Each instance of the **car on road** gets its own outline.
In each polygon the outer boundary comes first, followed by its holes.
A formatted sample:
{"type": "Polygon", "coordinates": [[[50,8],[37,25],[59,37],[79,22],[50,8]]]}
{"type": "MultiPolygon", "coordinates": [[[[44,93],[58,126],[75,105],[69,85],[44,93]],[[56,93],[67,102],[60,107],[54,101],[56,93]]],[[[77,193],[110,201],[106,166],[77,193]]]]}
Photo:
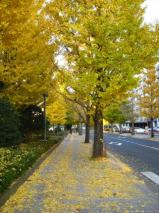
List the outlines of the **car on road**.
{"type": "Polygon", "coordinates": [[[54,127],[52,126],[47,130],[52,131],[54,131],[54,127]]]}
{"type": "Polygon", "coordinates": [[[154,132],[159,133],[159,127],[154,127],[154,132]]]}
{"type": "Polygon", "coordinates": [[[145,129],[139,127],[135,127],[134,130],[135,133],[140,134],[144,134],[145,133],[145,129]]]}
{"type": "Polygon", "coordinates": [[[124,127],[121,129],[122,133],[131,133],[131,128],[129,127],[124,127]]]}
{"type": "MultiPolygon", "coordinates": [[[[154,133],[158,135],[159,133],[159,127],[154,127],[153,129],[154,133]]],[[[151,132],[151,128],[147,128],[149,129],[145,129],[145,134],[150,134],[151,132]]]]}

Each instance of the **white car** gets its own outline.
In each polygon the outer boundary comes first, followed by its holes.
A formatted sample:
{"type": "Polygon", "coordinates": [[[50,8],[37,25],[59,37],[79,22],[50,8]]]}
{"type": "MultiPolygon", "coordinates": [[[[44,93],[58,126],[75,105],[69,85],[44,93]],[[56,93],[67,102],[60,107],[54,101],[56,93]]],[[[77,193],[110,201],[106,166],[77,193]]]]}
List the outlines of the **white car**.
{"type": "Polygon", "coordinates": [[[145,133],[145,129],[139,127],[135,127],[134,130],[135,133],[144,134],[145,133]]]}
{"type": "Polygon", "coordinates": [[[52,125],[49,129],[49,131],[53,131],[54,129],[54,127],[52,125]]]}
{"type": "MultiPolygon", "coordinates": [[[[153,129],[154,133],[158,135],[159,133],[159,127],[154,127],[153,129]]],[[[145,134],[150,134],[151,132],[151,128],[149,128],[145,130],[145,134]]]]}

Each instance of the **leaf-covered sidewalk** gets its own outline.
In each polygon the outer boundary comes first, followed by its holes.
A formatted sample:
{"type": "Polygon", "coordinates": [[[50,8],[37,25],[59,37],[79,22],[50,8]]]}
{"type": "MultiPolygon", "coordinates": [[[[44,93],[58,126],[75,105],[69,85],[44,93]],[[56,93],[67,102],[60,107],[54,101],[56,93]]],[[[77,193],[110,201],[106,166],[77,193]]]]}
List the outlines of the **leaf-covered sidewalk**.
{"type": "Polygon", "coordinates": [[[154,194],[145,186],[144,182],[138,179],[127,165],[118,163],[115,159],[110,157],[107,159],[93,160],[90,158],[91,154],[91,145],[82,143],[83,139],[82,137],[74,134],[75,135],[69,135],[59,147],[55,150],[52,153],[40,166],[34,173],[17,191],[6,203],[0,210],[1,213],[47,213],[72,213],[70,212],[97,213],[103,212],[110,213],[143,212],[152,213],[159,212],[158,195],[154,194]]]}

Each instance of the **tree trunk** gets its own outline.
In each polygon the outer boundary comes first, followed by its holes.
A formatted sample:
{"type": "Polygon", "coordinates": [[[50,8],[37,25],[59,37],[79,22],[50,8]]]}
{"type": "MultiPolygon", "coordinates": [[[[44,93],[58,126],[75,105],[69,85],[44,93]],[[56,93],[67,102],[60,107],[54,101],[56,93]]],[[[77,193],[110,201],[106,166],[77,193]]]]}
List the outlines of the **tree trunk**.
{"type": "Polygon", "coordinates": [[[153,138],[154,136],[153,121],[153,118],[151,118],[151,124],[150,122],[151,126],[151,133],[150,137],[153,138]]]}
{"type": "Polygon", "coordinates": [[[134,135],[135,134],[134,129],[134,122],[132,122],[132,130],[131,134],[134,135]]]}
{"type": "Polygon", "coordinates": [[[93,156],[94,158],[99,157],[101,157],[106,156],[105,149],[104,150],[103,135],[103,119],[102,110],[97,106],[95,111],[94,120],[94,137],[93,152],[93,156]]]}
{"type": "Polygon", "coordinates": [[[111,133],[113,133],[113,123],[111,123],[111,133]]]}
{"type": "Polygon", "coordinates": [[[122,124],[119,124],[120,134],[122,134],[122,124]]]}
{"type": "Polygon", "coordinates": [[[82,123],[80,123],[79,126],[79,135],[82,135],[82,123]]]}
{"type": "Polygon", "coordinates": [[[90,115],[86,115],[86,123],[85,136],[85,143],[89,143],[90,137],[90,115]]]}
{"type": "Polygon", "coordinates": [[[100,135],[103,141],[103,115],[101,110],[101,114],[100,125],[100,135]]]}

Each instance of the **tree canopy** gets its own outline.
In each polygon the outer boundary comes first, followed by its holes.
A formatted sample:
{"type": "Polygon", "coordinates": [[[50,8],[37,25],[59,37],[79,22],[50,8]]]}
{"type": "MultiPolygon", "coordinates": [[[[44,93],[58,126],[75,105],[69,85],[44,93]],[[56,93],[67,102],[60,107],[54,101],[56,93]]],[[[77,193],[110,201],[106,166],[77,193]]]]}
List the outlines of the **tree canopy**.
{"type": "Polygon", "coordinates": [[[77,96],[83,94],[83,99],[87,100],[93,106],[92,109],[94,114],[95,128],[95,143],[97,143],[100,150],[96,155],[101,155],[103,147],[101,144],[103,137],[101,129],[103,114],[103,110],[114,103],[122,101],[122,100],[130,89],[132,89],[136,82],[134,75],[141,72],[144,67],[150,67],[157,61],[158,39],[158,32],[143,23],[143,16],[144,10],[141,6],[144,0],[130,1],[131,0],[125,1],[118,0],[108,1],[101,0],[85,1],[60,1],[55,0],[50,2],[46,8],[51,23],[55,20],[55,25],[52,25],[53,32],[56,36],[59,43],[65,50],[65,55],[69,65],[64,73],[76,80],[68,84],[75,92],[77,96]]]}
{"type": "Polygon", "coordinates": [[[65,116],[65,103],[59,98],[57,103],[54,97],[58,96],[57,89],[63,87],[62,93],[65,97],[67,88],[73,89],[69,97],[77,103],[86,107],[89,111],[89,115],[93,115],[95,132],[94,143],[94,158],[103,155],[103,132],[102,125],[103,113],[105,109],[114,105],[121,103],[128,93],[136,84],[136,80],[133,75],[140,73],[143,68],[151,68],[158,59],[159,37],[159,29],[157,25],[153,28],[145,24],[143,20],[144,10],[141,5],[145,0],[109,0],[84,0],[80,1],[60,0],[49,1],[39,0],[30,0],[26,2],[18,1],[13,1],[3,1],[0,5],[0,12],[4,10],[4,13],[0,13],[1,50],[2,62],[0,66],[0,72],[1,76],[0,81],[4,86],[0,96],[7,96],[10,100],[18,105],[29,104],[37,104],[42,101],[42,94],[46,92],[50,93],[49,100],[48,113],[51,120],[57,120],[54,116],[58,110],[61,110],[62,120],[65,116]],[[55,58],[61,54],[66,62],[61,68],[55,58]]]}
{"type": "Polygon", "coordinates": [[[142,95],[140,97],[140,108],[141,114],[147,118],[154,118],[152,119],[159,117],[159,82],[157,79],[157,75],[155,70],[153,69],[151,70],[147,70],[145,73],[145,79],[143,87],[142,95]]]}
{"type": "Polygon", "coordinates": [[[0,10],[5,11],[1,13],[1,20],[0,24],[1,34],[1,53],[2,63],[0,67],[0,81],[4,83],[5,87],[1,96],[8,96],[10,100],[21,105],[25,104],[38,103],[42,97],[42,93],[47,90],[54,85],[53,76],[56,70],[53,57],[54,53],[54,46],[49,44],[49,42],[51,35],[47,33],[47,21],[42,11],[44,1],[36,1],[32,0],[27,2],[17,1],[5,1],[2,3],[0,3],[0,10]]]}

